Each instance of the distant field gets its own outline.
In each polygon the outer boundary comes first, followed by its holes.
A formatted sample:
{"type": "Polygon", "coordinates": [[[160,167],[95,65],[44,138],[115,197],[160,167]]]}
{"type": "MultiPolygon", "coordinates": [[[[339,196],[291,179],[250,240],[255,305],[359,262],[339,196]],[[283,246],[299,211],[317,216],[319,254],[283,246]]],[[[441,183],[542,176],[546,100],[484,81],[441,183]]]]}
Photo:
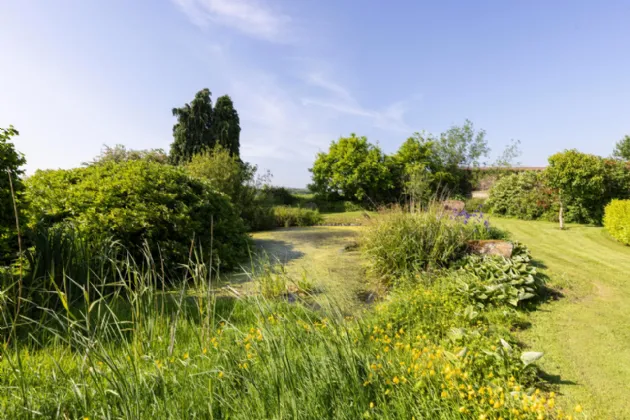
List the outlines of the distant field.
{"type": "Polygon", "coordinates": [[[549,376],[550,381],[558,384],[568,406],[578,403],[584,404],[593,419],[630,419],[630,328],[630,249],[613,241],[602,228],[572,225],[565,231],[560,231],[555,223],[497,219],[493,219],[492,223],[511,232],[513,238],[525,243],[531,250],[534,257],[542,263],[551,279],[551,285],[561,291],[564,296],[559,300],[543,305],[541,309],[531,313],[532,327],[520,334],[522,340],[528,345],[546,353],[540,364],[549,376]]]}

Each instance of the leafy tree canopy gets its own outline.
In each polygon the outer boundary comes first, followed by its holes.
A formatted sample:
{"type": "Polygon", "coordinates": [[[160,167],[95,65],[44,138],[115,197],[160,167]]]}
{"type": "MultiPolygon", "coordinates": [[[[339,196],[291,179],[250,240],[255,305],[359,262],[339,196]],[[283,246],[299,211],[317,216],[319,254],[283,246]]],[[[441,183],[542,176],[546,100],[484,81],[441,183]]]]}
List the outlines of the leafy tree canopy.
{"type": "Polygon", "coordinates": [[[379,147],[369,143],[366,137],[359,137],[354,133],[347,137],[342,137],[337,141],[333,141],[327,153],[319,152],[311,169],[313,182],[309,187],[314,192],[327,197],[342,197],[348,200],[378,203],[388,200],[395,186],[390,169],[394,162],[384,154],[379,147]]]}
{"type": "Polygon", "coordinates": [[[219,98],[215,107],[213,107],[210,90],[206,88],[198,92],[192,102],[180,108],[173,108],[172,113],[178,119],[173,128],[174,141],[171,145],[170,156],[171,163],[177,165],[184,164],[190,161],[194,155],[204,151],[213,149],[216,144],[220,144],[234,156],[238,156],[240,148],[240,124],[238,114],[230,97],[226,95],[219,98]]]}
{"type": "Polygon", "coordinates": [[[613,154],[614,157],[623,160],[630,161],[630,136],[626,135],[623,139],[619,140],[616,144],[613,154]]]}
{"type": "MultiPolygon", "coordinates": [[[[17,250],[16,225],[14,209],[14,197],[11,191],[11,183],[15,194],[15,199],[18,200],[22,193],[23,189],[21,178],[24,172],[22,168],[26,161],[24,155],[17,151],[11,139],[19,134],[12,125],[7,128],[0,128],[0,264],[4,263],[10,260],[12,254],[17,250]]],[[[18,202],[18,212],[21,207],[18,202]]]]}
{"type": "Polygon", "coordinates": [[[106,145],[104,145],[101,153],[90,162],[83,163],[86,166],[103,164],[111,162],[120,163],[128,161],[142,160],[164,164],[168,164],[168,156],[163,149],[151,149],[141,150],[127,149],[123,144],[118,144],[113,147],[106,145]]]}
{"type": "Polygon", "coordinates": [[[219,144],[225,148],[233,156],[240,156],[240,122],[238,114],[234,107],[232,100],[227,94],[217,99],[213,112],[213,117],[212,128],[213,128],[215,144],[219,144]]]}

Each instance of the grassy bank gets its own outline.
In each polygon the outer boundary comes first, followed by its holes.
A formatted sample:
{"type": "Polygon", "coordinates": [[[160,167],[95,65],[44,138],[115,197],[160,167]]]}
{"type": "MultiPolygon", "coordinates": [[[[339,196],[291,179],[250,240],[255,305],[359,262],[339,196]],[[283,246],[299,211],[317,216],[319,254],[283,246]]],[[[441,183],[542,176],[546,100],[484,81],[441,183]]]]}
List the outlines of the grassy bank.
{"type": "Polygon", "coordinates": [[[513,237],[527,244],[536,258],[543,264],[552,281],[551,285],[561,291],[563,298],[545,305],[538,311],[531,314],[531,327],[520,334],[520,338],[529,345],[547,353],[540,366],[549,374],[549,380],[558,384],[567,404],[583,403],[595,419],[630,419],[630,406],[627,399],[630,380],[630,266],[630,247],[625,247],[612,240],[602,228],[570,225],[566,231],[560,231],[555,223],[494,219],[492,223],[510,231],[513,237]]]}

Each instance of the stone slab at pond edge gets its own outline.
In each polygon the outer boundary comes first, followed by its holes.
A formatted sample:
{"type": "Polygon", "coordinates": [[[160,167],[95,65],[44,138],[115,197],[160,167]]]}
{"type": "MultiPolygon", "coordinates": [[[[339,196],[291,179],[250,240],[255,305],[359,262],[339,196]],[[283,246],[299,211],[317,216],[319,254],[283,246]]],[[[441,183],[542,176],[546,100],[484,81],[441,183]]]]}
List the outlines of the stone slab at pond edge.
{"type": "Polygon", "coordinates": [[[497,255],[506,258],[511,258],[514,248],[513,243],[501,240],[472,240],[467,242],[468,250],[470,253],[480,255],[497,255]]]}

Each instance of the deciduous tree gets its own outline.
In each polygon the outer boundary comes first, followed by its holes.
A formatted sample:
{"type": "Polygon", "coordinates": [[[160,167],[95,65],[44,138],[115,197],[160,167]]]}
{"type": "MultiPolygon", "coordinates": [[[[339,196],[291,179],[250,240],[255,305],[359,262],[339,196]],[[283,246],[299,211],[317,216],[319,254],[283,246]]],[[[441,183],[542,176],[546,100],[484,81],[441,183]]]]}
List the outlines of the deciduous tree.
{"type": "Polygon", "coordinates": [[[9,262],[17,249],[17,232],[15,210],[19,211],[20,207],[14,200],[18,200],[22,193],[23,189],[21,178],[24,172],[22,168],[26,161],[24,155],[17,151],[11,140],[12,137],[19,135],[18,131],[12,126],[8,128],[0,128],[0,265],[9,262]]]}

